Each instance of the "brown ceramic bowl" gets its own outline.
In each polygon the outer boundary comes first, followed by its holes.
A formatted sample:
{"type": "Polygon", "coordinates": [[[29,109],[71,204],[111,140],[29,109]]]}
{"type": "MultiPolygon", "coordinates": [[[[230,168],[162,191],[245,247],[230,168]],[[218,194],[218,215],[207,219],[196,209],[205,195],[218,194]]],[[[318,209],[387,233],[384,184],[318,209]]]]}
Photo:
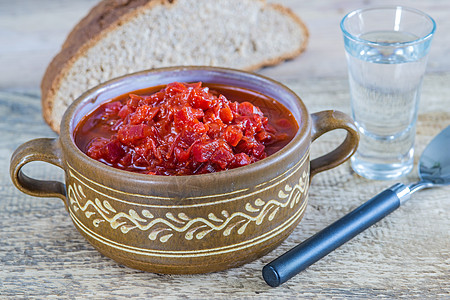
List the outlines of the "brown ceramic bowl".
{"type": "Polygon", "coordinates": [[[62,199],[77,229],[98,251],[122,264],[138,269],[160,273],[201,273],[221,270],[240,265],[260,257],[278,245],[290,234],[300,221],[306,208],[310,179],[317,173],[336,166],[347,160],[356,150],[359,137],[352,120],[345,114],[335,111],[324,111],[310,115],[299,97],[285,86],[270,79],[251,73],[228,69],[207,67],[175,67],[140,72],[115,79],[94,88],[84,94],[69,107],[62,120],[60,137],[55,139],[41,138],[25,143],[16,150],[11,159],[11,177],[17,188],[28,194],[40,197],[58,197],[62,199]],[[74,142],[73,132],[78,122],[101,103],[111,98],[136,90],[169,83],[174,81],[187,82],[197,81],[233,85],[257,91],[276,99],[287,107],[298,121],[300,128],[291,142],[278,152],[262,160],[244,167],[210,174],[182,176],[161,176],[137,174],[113,168],[90,158],[78,149],[74,142]],[[310,143],[324,133],[341,127],[349,132],[345,140],[335,151],[309,162],[310,143]],[[22,166],[36,160],[44,161],[60,167],[65,171],[65,183],[50,181],[42,181],[28,177],[21,170],[22,166]]]}

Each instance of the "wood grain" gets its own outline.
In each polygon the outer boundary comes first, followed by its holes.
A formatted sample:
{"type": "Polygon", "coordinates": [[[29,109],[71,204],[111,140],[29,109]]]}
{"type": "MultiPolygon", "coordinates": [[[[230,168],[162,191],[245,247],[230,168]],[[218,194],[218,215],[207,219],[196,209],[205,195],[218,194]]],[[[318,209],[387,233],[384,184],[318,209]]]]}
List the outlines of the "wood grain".
{"type": "MultiPolygon", "coordinates": [[[[79,0],[75,1],[65,0],[54,1],[50,0],[18,0],[14,1],[0,0],[0,78],[0,88],[21,87],[38,88],[46,67],[59,50],[71,29],[99,0],[79,0]]],[[[366,0],[362,1],[332,0],[301,1],[297,0],[268,0],[268,2],[280,3],[290,8],[303,19],[310,31],[310,40],[306,51],[297,58],[278,66],[263,69],[260,73],[277,78],[295,78],[299,80],[306,80],[311,78],[338,77],[346,76],[347,72],[342,36],[339,26],[340,21],[344,15],[354,9],[379,5],[393,5],[391,0],[366,0]]],[[[395,4],[413,7],[420,9],[432,16],[437,21],[437,30],[430,53],[427,72],[432,73],[445,72],[450,70],[450,60],[446,57],[450,51],[450,31],[449,4],[447,0],[422,1],[418,0],[397,0],[395,4]]]]}
{"type": "MultiPolygon", "coordinates": [[[[100,298],[116,299],[132,297],[166,299],[231,298],[235,299],[304,298],[396,298],[400,297],[424,299],[448,298],[450,291],[450,251],[449,187],[423,191],[414,195],[411,201],[394,213],[280,287],[275,289],[265,285],[260,271],[264,265],[395,182],[370,181],[355,175],[347,164],[319,175],[313,179],[305,218],[291,236],[278,248],[264,257],[241,267],[217,273],[189,276],[156,275],[126,268],[103,256],[90,246],[75,229],[61,200],[55,199],[39,199],[24,195],[13,187],[8,176],[8,160],[12,151],[21,143],[38,136],[56,136],[40,118],[39,94],[19,92],[21,93],[0,92],[0,129],[2,136],[0,143],[0,236],[0,295],[13,297],[100,298]]],[[[444,110],[441,103],[450,97],[449,76],[431,75],[425,79],[421,112],[419,116],[416,159],[433,136],[450,123],[450,110],[448,104],[444,110]]],[[[317,82],[285,81],[289,86],[301,95],[312,112],[330,107],[347,110],[347,80],[328,79],[317,82]]],[[[40,178],[62,179],[61,171],[49,165],[43,164],[39,166],[30,166],[26,172],[40,178]]],[[[314,156],[326,151],[338,143],[337,135],[327,134],[312,145],[314,156]]],[[[407,183],[418,179],[415,171],[400,181],[407,183]]]]}
{"type": "MultiPolygon", "coordinates": [[[[211,274],[184,276],[160,275],[142,272],[121,266],[100,254],[83,239],[72,224],[62,201],[57,199],[35,198],[22,194],[11,183],[8,170],[10,157],[15,148],[24,142],[34,138],[56,136],[42,120],[40,102],[39,83],[46,66],[52,57],[57,52],[69,30],[97,1],[93,0],[68,1],[30,0],[0,1],[0,124],[0,299],[44,298],[57,299],[121,299],[125,298],[160,299],[288,299],[311,298],[317,299],[344,298],[354,299],[395,298],[420,299],[450,299],[450,187],[420,191],[406,205],[280,287],[272,289],[264,283],[260,272],[264,265],[394,183],[393,181],[369,181],[354,174],[347,163],[335,169],[318,175],[313,179],[305,217],[298,227],[282,245],[264,257],[238,268],[211,274]]],[[[355,8],[391,3],[387,0],[371,1],[312,1],[280,0],[275,2],[286,4],[304,19],[312,34],[308,50],[298,58],[275,67],[263,69],[259,72],[279,80],[299,94],[311,112],[327,109],[337,109],[348,113],[350,109],[346,65],[338,23],[345,13],[355,8]]],[[[450,124],[450,34],[449,2],[444,0],[425,1],[413,0],[400,0],[395,3],[419,8],[431,14],[438,22],[438,30],[434,41],[424,82],[418,122],[415,159],[416,163],[426,144],[443,128],[450,124]]],[[[38,178],[62,180],[63,174],[59,168],[41,163],[33,163],[25,167],[25,173],[38,178]]],[[[312,156],[317,156],[336,146],[344,134],[339,131],[322,136],[312,147],[312,156]]],[[[406,183],[417,180],[417,169],[399,181],[406,183]]]]}

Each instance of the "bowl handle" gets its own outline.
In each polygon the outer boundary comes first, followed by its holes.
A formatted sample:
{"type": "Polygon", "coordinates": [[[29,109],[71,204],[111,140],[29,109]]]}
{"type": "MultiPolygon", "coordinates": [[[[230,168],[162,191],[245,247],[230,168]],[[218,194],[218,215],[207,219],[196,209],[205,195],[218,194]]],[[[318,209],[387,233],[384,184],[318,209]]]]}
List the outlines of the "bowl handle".
{"type": "Polygon", "coordinates": [[[341,164],[350,158],[357,149],[359,141],[359,133],[352,119],[347,115],[339,111],[332,110],[328,110],[311,114],[312,122],[311,138],[312,142],[325,133],[337,129],[344,129],[347,131],[347,135],[342,144],[332,151],[320,157],[311,160],[310,165],[310,173],[312,177],[318,173],[335,167],[341,164]]]}
{"type": "Polygon", "coordinates": [[[10,168],[10,175],[13,182],[16,187],[23,192],[30,195],[40,197],[56,197],[66,200],[66,193],[65,186],[63,183],[56,181],[50,181],[34,179],[24,174],[21,169],[26,164],[33,161],[41,161],[53,164],[63,169],[62,152],[59,141],[59,139],[45,138],[41,138],[26,142],[17,148],[11,157],[10,168]]]}

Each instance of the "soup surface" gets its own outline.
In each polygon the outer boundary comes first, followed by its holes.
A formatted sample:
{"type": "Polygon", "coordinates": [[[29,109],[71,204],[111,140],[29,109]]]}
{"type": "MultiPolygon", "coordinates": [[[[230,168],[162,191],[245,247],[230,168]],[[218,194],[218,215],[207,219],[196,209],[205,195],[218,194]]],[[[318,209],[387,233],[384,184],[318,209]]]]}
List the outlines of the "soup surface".
{"type": "Polygon", "coordinates": [[[247,89],[218,84],[186,83],[175,82],[164,86],[158,86],[125,94],[103,104],[80,121],[74,133],[75,142],[82,151],[92,158],[114,167],[125,170],[141,173],[157,175],[187,175],[217,172],[250,164],[271,155],[290,142],[298,130],[297,122],[288,109],[270,97],[247,89]]]}

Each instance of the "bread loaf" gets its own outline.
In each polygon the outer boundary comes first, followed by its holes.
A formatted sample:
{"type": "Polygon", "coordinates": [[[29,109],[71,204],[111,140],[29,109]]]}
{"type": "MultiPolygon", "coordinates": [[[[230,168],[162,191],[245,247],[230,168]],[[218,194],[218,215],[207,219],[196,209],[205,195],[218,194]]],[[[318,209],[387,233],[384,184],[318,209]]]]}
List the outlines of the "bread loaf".
{"type": "Polygon", "coordinates": [[[65,110],[75,99],[88,89],[112,78],[141,70],[167,66],[186,65],[203,65],[218,66],[248,70],[255,70],[263,66],[272,65],[299,55],[305,49],[308,38],[308,31],[301,19],[285,7],[275,4],[268,4],[262,0],[107,0],[99,3],[76,26],[68,36],[60,51],[49,65],[41,83],[43,114],[44,118],[54,131],[59,132],[60,121],[65,110]]]}

